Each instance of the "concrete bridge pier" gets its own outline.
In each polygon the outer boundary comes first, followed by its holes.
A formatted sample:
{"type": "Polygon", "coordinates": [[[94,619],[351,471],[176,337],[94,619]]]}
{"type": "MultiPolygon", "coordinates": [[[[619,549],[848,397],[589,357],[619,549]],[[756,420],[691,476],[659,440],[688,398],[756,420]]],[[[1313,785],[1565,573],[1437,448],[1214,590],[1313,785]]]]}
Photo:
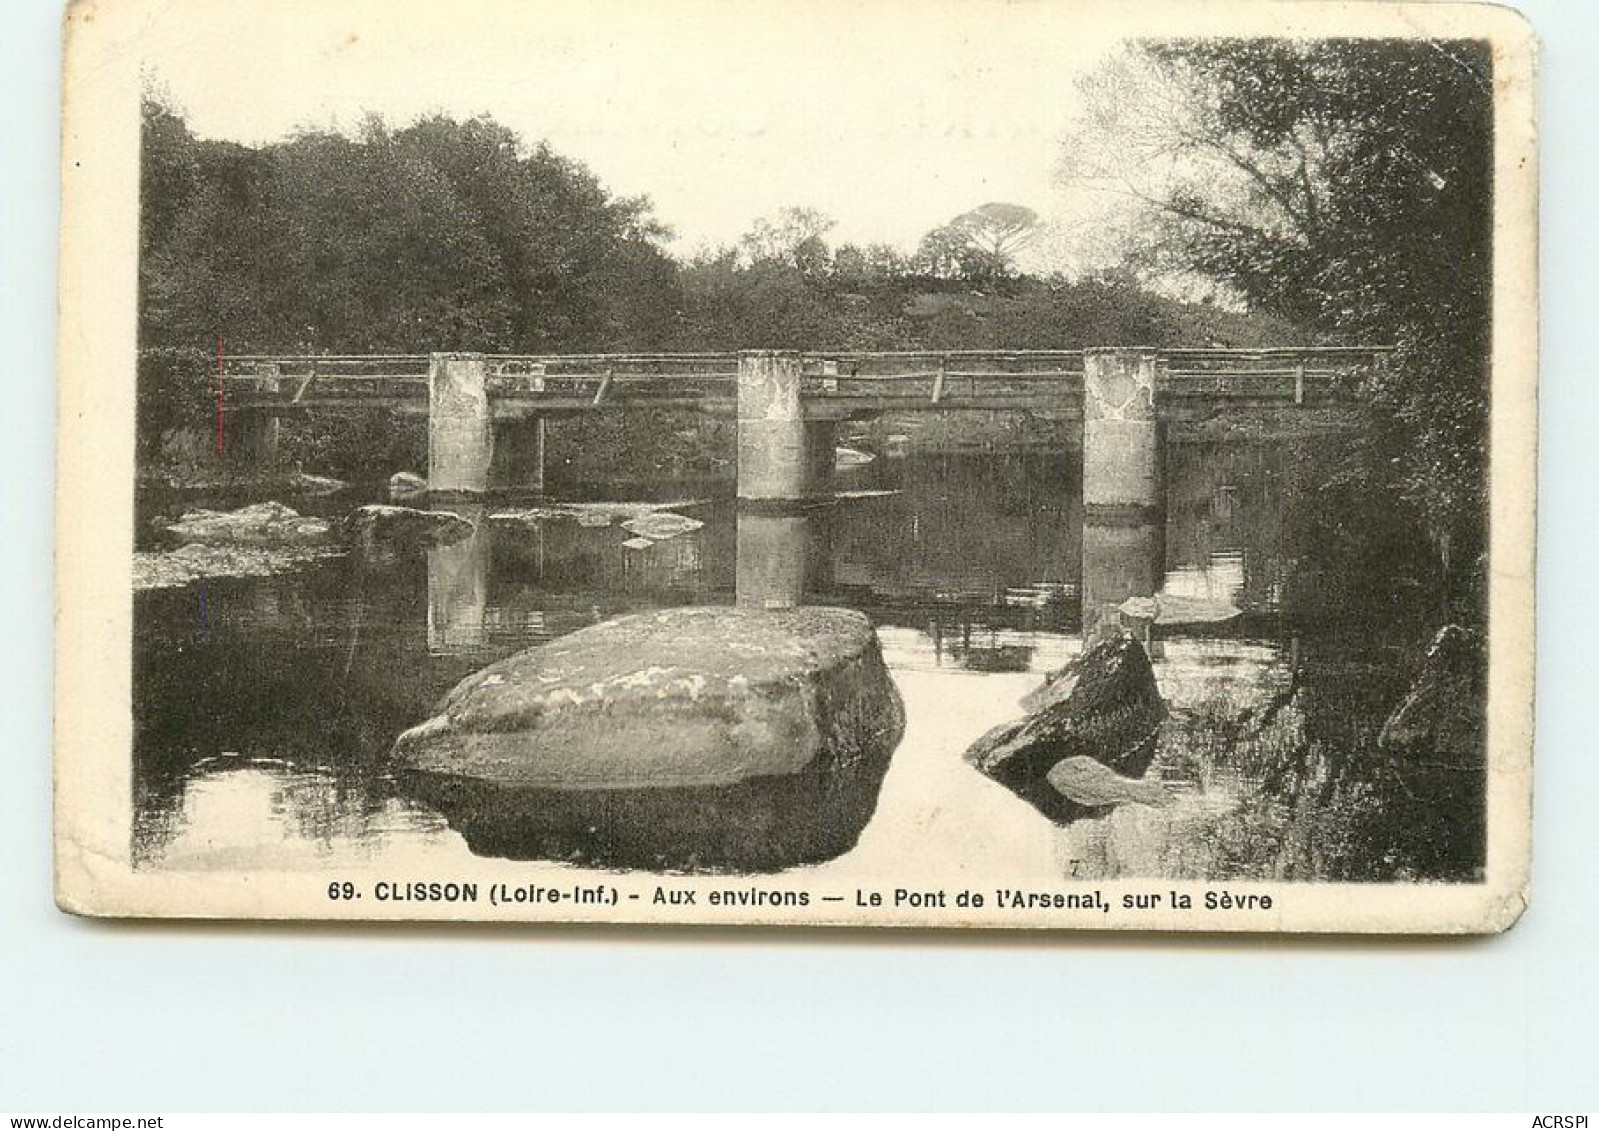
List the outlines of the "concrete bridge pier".
{"type": "Polygon", "coordinates": [[[1119,512],[1129,514],[1164,510],[1165,497],[1162,426],[1155,409],[1158,372],[1157,350],[1146,348],[1100,348],[1085,351],[1083,406],[1083,500],[1085,512],[1119,512]]]}
{"type": "Polygon", "coordinates": [[[275,463],[278,455],[280,420],[269,412],[253,411],[235,415],[229,420],[224,451],[225,458],[254,466],[266,467],[275,463]]]}
{"type": "Polygon", "coordinates": [[[434,494],[478,495],[487,492],[494,448],[494,431],[486,384],[487,366],[482,353],[436,353],[431,356],[429,375],[429,488],[434,494]]]}
{"type": "Polygon", "coordinates": [[[830,496],[836,425],[830,421],[808,419],[803,401],[800,355],[792,351],[746,351],[740,355],[737,383],[737,493],[740,501],[758,504],[784,504],[830,496]]]}
{"type": "MultiPolygon", "coordinates": [[[[279,417],[263,410],[226,414],[223,456],[262,467],[276,463],[281,426],[279,417]]],[[[254,379],[254,392],[275,395],[281,390],[281,369],[273,363],[258,370],[254,379]]]]}

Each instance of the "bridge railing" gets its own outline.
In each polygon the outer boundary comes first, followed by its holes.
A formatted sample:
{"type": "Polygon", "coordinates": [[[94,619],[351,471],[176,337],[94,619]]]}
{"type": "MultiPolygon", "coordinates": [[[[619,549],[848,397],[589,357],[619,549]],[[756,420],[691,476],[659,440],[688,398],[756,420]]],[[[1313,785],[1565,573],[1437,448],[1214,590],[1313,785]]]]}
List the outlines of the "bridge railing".
{"type": "Polygon", "coordinates": [[[229,393],[251,399],[295,405],[311,399],[321,400],[347,398],[354,400],[427,398],[430,357],[426,355],[302,355],[241,355],[222,359],[221,377],[229,393]]]}
{"type": "Polygon", "coordinates": [[[645,394],[654,402],[663,397],[680,398],[720,394],[731,397],[736,379],[738,359],[733,353],[686,353],[662,354],[497,355],[485,357],[489,395],[513,399],[524,398],[585,399],[596,406],[645,394]]]}
{"type": "MultiPolygon", "coordinates": [[[[1084,350],[986,350],[806,351],[800,355],[805,395],[822,399],[1004,405],[1037,397],[1053,386],[1065,397],[1081,387],[1084,350]]],[[[740,355],[731,352],[635,353],[484,355],[488,393],[499,400],[602,406],[636,401],[660,404],[733,399],[740,355]]],[[[1351,372],[1380,359],[1388,352],[1380,345],[1242,349],[1202,347],[1158,350],[1164,396],[1315,400],[1346,392],[1351,372]]],[[[285,354],[224,357],[220,375],[229,393],[246,405],[426,401],[431,355],[285,354]]]]}

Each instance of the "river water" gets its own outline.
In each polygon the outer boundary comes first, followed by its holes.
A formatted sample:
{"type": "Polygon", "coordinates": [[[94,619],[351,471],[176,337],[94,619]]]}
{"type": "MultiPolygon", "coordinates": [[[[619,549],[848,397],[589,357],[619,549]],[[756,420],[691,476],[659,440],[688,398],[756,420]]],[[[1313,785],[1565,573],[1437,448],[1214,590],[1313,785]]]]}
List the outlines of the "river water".
{"type": "MultiPolygon", "coordinates": [[[[387,761],[391,743],[460,678],[508,654],[629,611],[733,601],[736,585],[802,585],[809,600],[856,608],[870,616],[907,709],[907,728],[876,793],[856,807],[830,868],[868,870],[911,860],[1024,880],[1142,877],[1366,881],[1479,879],[1484,856],[1482,769],[1399,761],[1377,749],[1376,733],[1404,696],[1441,612],[1418,533],[1349,472],[1345,439],[1173,438],[1166,448],[1168,503],[1163,521],[1084,521],[1078,454],[887,455],[838,474],[835,502],[792,516],[739,516],[728,483],[658,482],[647,489],[565,483],[563,498],[653,498],[704,526],[645,545],[619,525],[563,518],[517,523],[486,520],[504,507],[466,508],[480,532],[462,543],[379,561],[339,556],[272,578],[218,579],[136,596],[133,859],[143,869],[286,869],[368,864],[403,846],[418,860],[453,868],[484,852],[612,865],[553,834],[523,845],[473,834],[443,802],[406,786],[387,761]],[[1154,590],[1176,614],[1135,623],[1171,711],[1146,778],[1163,786],[1164,804],[1128,804],[1060,826],[966,765],[960,755],[982,731],[1021,715],[1016,701],[1082,649],[1084,617],[1154,590]]],[[[335,516],[378,493],[358,490],[293,505],[335,516]]],[[[221,499],[141,497],[142,516],[221,499]]],[[[659,868],[693,867],[663,856],[659,868]]]]}

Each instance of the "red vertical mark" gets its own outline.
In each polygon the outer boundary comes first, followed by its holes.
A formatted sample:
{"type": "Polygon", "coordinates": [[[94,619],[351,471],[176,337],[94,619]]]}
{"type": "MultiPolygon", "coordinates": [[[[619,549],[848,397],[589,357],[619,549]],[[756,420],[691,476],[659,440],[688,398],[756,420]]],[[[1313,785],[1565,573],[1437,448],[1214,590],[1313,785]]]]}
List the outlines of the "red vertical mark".
{"type": "Polygon", "coordinates": [[[224,345],[223,338],[219,336],[217,340],[217,373],[216,396],[216,454],[221,458],[225,453],[224,430],[224,400],[223,367],[224,345]]]}

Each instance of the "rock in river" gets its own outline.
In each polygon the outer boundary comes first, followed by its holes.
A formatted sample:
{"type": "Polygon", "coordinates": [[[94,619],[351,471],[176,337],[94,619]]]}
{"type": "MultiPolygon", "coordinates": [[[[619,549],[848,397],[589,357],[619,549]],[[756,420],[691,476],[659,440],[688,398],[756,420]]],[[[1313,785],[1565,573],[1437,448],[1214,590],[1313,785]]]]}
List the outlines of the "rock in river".
{"type": "Polygon", "coordinates": [[[388,482],[388,491],[391,497],[410,497],[426,493],[429,489],[427,480],[423,477],[412,472],[400,471],[391,476],[388,482]]]}
{"type": "Polygon", "coordinates": [[[1217,623],[1233,619],[1242,615],[1242,609],[1229,601],[1194,597],[1164,592],[1152,597],[1130,597],[1117,607],[1127,617],[1151,619],[1154,624],[1170,626],[1217,623]]]}
{"type": "Polygon", "coordinates": [[[1080,757],[1092,759],[1124,778],[1141,778],[1153,759],[1159,728],[1167,713],[1144,648],[1128,633],[1117,633],[1099,638],[1022,703],[1031,712],[1020,720],[994,728],[977,740],[965,755],[969,763],[1055,820],[1073,820],[1094,808],[1074,800],[1051,782],[1050,775],[1063,761],[1080,757]]]}
{"type": "Polygon", "coordinates": [[[418,510],[410,508],[377,504],[359,507],[345,518],[344,529],[347,539],[368,551],[431,547],[450,544],[471,535],[475,528],[472,523],[452,512],[418,510]]]}
{"type": "Polygon", "coordinates": [[[232,544],[212,544],[192,543],[168,552],[138,551],[133,556],[133,588],[137,591],[178,587],[198,581],[228,577],[261,577],[287,572],[341,552],[333,546],[297,546],[273,547],[232,544]]]}
{"type": "Polygon", "coordinates": [[[1159,807],[1169,804],[1172,796],[1159,781],[1124,777],[1093,758],[1079,755],[1059,761],[1046,775],[1050,784],[1069,801],[1093,809],[1106,809],[1125,803],[1136,803],[1159,807]]]}
{"type": "Polygon", "coordinates": [[[764,871],[832,858],[851,847],[872,813],[883,773],[903,730],[903,710],[867,618],[845,609],[808,608],[771,612],[699,607],[641,614],[606,622],[510,657],[467,678],[444,697],[429,720],[401,735],[393,748],[402,786],[443,813],[478,853],[653,869],[764,871]]]}
{"type": "Polygon", "coordinates": [[[636,536],[648,538],[654,541],[661,541],[700,529],[704,525],[701,521],[669,512],[655,512],[626,520],[621,524],[627,531],[636,536]]]}
{"type": "Polygon", "coordinates": [[[325,495],[339,492],[348,488],[349,484],[343,480],[304,472],[295,472],[290,474],[286,482],[287,489],[297,494],[306,495],[325,495]]]}
{"type": "Polygon", "coordinates": [[[330,527],[326,520],[301,515],[283,504],[275,502],[263,502],[228,512],[197,510],[186,512],[179,521],[166,526],[166,532],[187,543],[281,546],[321,544],[329,539],[330,527]]]}

